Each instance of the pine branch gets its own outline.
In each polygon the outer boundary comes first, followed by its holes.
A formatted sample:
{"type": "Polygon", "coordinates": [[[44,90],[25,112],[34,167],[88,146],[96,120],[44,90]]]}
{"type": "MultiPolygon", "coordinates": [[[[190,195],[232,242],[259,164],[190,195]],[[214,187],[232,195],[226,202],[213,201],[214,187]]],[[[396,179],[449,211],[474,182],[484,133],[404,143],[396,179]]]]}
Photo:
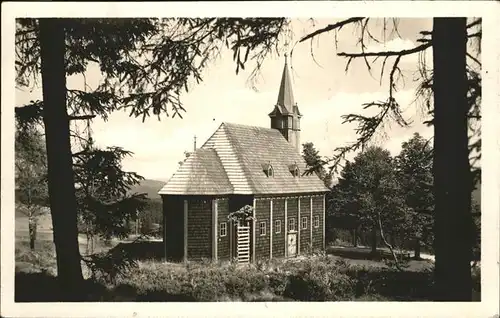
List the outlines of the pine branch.
{"type": "Polygon", "coordinates": [[[326,26],[325,28],[319,29],[303,37],[299,40],[299,43],[303,42],[320,34],[331,31],[336,29],[340,30],[343,26],[353,23],[359,22],[363,20],[365,18],[359,17],[353,17],[355,18],[351,18],[326,26]]]}
{"type": "Polygon", "coordinates": [[[432,42],[426,42],[426,43],[416,47],[409,49],[397,51],[389,51],[371,52],[351,53],[347,53],[343,52],[336,54],[339,56],[352,58],[367,57],[380,57],[395,56],[399,56],[399,57],[416,53],[423,51],[428,48],[432,46],[432,42]]]}
{"type": "Polygon", "coordinates": [[[95,115],[82,115],[78,116],[74,115],[70,115],[69,117],[68,115],[69,120],[86,120],[93,119],[97,116],[95,115]]]}

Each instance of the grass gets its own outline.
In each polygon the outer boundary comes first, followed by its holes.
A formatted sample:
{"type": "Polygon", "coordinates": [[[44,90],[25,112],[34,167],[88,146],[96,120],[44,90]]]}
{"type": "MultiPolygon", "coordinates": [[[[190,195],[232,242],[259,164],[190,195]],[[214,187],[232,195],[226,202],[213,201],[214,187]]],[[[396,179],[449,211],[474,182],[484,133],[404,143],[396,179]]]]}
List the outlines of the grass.
{"type": "MultiPolygon", "coordinates": [[[[208,262],[181,264],[163,262],[158,260],[159,246],[157,242],[152,242],[148,248],[148,243],[133,243],[119,244],[113,249],[127,249],[138,261],[136,266],[112,282],[99,279],[91,279],[84,265],[84,274],[87,279],[83,289],[87,301],[296,301],[383,301],[387,300],[406,301],[424,301],[433,299],[433,263],[428,261],[408,261],[404,271],[397,271],[386,263],[384,254],[374,260],[359,251],[339,255],[335,250],[328,250],[334,255],[319,255],[287,260],[279,259],[259,261],[255,264],[240,266],[226,262],[213,263],[208,262]]],[[[53,242],[45,240],[37,240],[35,251],[29,250],[29,245],[25,237],[19,235],[16,244],[16,264],[15,293],[16,301],[59,301],[60,295],[56,278],[56,266],[53,242]]],[[[480,272],[475,270],[474,277],[475,300],[480,299],[480,272]]],[[[102,250],[110,247],[98,246],[102,250]]]]}

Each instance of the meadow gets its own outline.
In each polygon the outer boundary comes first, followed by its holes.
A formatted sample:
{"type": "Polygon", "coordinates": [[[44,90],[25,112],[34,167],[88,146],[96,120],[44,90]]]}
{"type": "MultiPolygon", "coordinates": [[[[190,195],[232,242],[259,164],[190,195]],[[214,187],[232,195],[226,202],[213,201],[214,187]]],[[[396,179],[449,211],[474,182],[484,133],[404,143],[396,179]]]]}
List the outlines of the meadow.
{"type": "MultiPolygon", "coordinates": [[[[281,259],[264,260],[248,265],[238,265],[228,262],[213,263],[209,261],[194,262],[183,264],[163,262],[157,253],[137,255],[137,265],[110,281],[98,276],[93,277],[89,269],[82,263],[86,280],[84,288],[85,301],[253,301],[422,301],[431,300],[433,296],[433,263],[429,260],[405,260],[403,272],[391,266],[388,254],[382,250],[375,259],[362,249],[343,249],[331,247],[324,253],[304,255],[298,258],[285,260],[281,259]]],[[[17,302],[57,301],[60,294],[56,280],[56,265],[54,248],[49,231],[39,236],[34,251],[30,250],[27,238],[22,230],[17,229],[15,256],[16,265],[15,284],[15,297],[17,302]]],[[[119,247],[144,252],[145,248],[161,244],[157,242],[130,242],[116,245],[120,242],[115,241],[110,244],[99,243],[96,247],[99,252],[119,247]]],[[[474,273],[475,289],[474,294],[475,300],[480,300],[480,277],[478,269],[474,273]]],[[[82,254],[85,250],[85,240],[80,241],[82,254]]]]}

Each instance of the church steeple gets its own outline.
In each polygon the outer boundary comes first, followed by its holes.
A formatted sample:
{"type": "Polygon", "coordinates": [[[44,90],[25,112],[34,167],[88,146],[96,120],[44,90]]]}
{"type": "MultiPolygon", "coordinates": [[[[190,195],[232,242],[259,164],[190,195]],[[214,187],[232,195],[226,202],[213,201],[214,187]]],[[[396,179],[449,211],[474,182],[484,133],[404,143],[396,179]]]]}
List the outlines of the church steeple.
{"type": "Polygon", "coordinates": [[[285,63],[282,75],[277,102],[273,110],[269,115],[271,119],[271,128],[278,129],[287,140],[300,152],[300,119],[302,116],[300,113],[294,98],[291,78],[288,67],[287,54],[285,54],[285,63]]]}
{"type": "Polygon", "coordinates": [[[293,92],[291,79],[288,67],[287,59],[287,55],[285,52],[285,63],[282,75],[282,77],[278,97],[277,104],[283,107],[284,110],[289,113],[293,113],[293,107],[295,106],[295,102],[293,92]]]}

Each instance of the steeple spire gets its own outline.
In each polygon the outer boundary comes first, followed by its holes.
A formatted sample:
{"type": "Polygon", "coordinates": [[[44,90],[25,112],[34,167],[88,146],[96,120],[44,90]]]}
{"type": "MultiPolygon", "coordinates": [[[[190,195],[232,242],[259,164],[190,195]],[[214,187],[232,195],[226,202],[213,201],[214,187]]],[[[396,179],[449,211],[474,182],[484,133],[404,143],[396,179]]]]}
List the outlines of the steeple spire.
{"type": "Polygon", "coordinates": [[[291,77],[288,69],[288,65],[287,60],[289,54],[285,53],[285,63],[282,75],[281,83],[278,96],[277,104],[282,107],[285,111],[289,113],[293,113],[293,107],[295,106],[295,102],[292,87],[291,77]]]}
{"type": "Polygon", "coordinates": [[[288,68],[287,53],[285,53],[285,61],[278,97],[277,103],[274,107],[273,111],[269,114],[271,121],[271,128],[279,130],[288,142],[290,142],[300,153],[300,119],[302,116],[295,102],[292,87],[291,77],[288,68]]]}

